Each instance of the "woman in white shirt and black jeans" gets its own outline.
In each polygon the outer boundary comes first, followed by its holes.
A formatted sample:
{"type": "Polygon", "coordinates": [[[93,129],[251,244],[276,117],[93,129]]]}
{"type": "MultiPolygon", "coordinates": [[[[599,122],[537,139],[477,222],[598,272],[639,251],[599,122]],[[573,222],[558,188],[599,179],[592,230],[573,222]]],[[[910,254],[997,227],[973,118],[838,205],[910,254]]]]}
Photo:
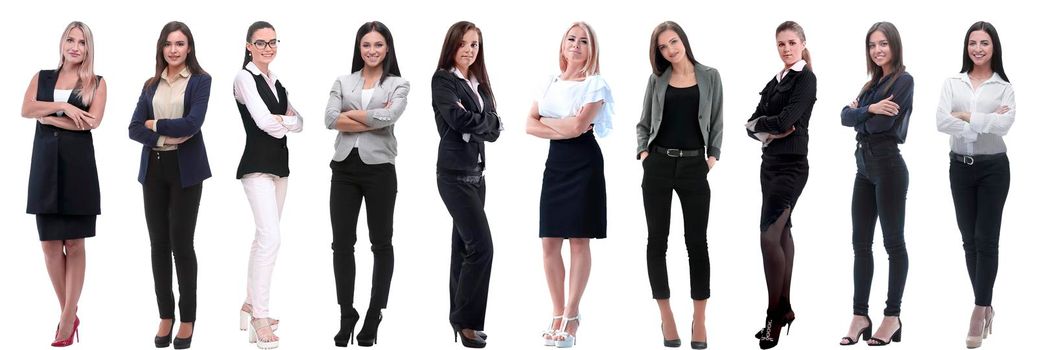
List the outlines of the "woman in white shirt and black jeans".
{"type": "Polygon", "coordinates": [[[545,344],[571,348],[575,342],[575,334],[580,322],[579,304],[589,278],[591,263],[590,238],[606,238],[606,203],[603,158],[593,133],[603,137],[610,132],[613,101],[610,88],[599,74],[597,41],[594,32],[586,23],[576,22],[567,31],[560,44],[559,57],[560,74],[552,77],[534,104],[527,120],[527,133],[542,138],[551,140],[549,153],[545,166],[540,205],[540,236],[542,240],[545,271],[552,302],[554,316],[549,329],[543,333],[545,344]],[[565,295],[565,268],[561,253],[562,243],[569,239],[571,257],[569,295],[565,295]]]}
{"type": "Polygon", "coordinates": [[[246,134],[246,142],[236,175],[242,182],[256,222],[256,229],[249,259],[246,300],[241,309],[242,329],[249,328],[250,342],[258,342],[258,347],[264,349],[277,348],[279,338],[273,333],[277,322],[269,316],[269,297],[271,278],[280,242],[279,224],[287,189],[288,163],[287,132],[301,132],[303,120],[288,101],[286,91],[277,78],[269,69],[270,64],[276,56],[278,40],[273,27],[269,22],[257,21],[250,26],[247,33],[246,52],[243,68],[235,78],[233,91],[246,134]],[[245,322],[250,315],[252,320],[247,326],[245,322]]]}
{"type": "Polygon", "coordinates": [[[992,291],[998,267],[998,246],[1003,208],[1008,194],[1010,182],[1010,168],[1003,136],[1007,134],[1015,119],[1015,101],[1014,90],[1005,73],[1002,61],[1000,40],[996,30],[990,23],[980,21],[973,24],[967,31],[964,43],[961,73],[947,79],[943,87],[937,111],[937,130],[950,135],[950,182],[958,226],[962,236],[966,263],[975,298],[975,304],[966,341],[967,348],[979,347],[989,332],[993,314],[991,305],[992,291]]]}

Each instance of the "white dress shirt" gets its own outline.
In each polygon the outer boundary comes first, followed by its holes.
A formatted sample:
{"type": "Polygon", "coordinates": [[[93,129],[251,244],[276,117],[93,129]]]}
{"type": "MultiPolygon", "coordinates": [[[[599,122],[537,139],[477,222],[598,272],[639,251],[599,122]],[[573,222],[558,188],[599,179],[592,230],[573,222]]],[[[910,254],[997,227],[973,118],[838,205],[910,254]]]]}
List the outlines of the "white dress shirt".
{"type": "Polygon", "coordinates": [[[256,124],[258,128],[276,138],[282,138],[289,132],[301,132],[303,125],[303,119],[289,101],[287,111],[279,123],[269,110],[259,94],[253,75],[261,75],[277,99],[277,92],[275,85],[278,80],[277,76],[271,71],[269,75],[263,74],[255,64],[250,61],[245,68],[238,73],[234,81],[234,95],[237,102],[245,105],[256,124]]]}
{"type": "Polygon", "coordinates": [[[951,150],[955,153],[963,155],[979,155],[1003,153],[1008,151],[1002,137],[1007,134],[1015,119],[1015,99],[1013,87],[996,73],[989,79],[982,83],[978,87],[974,87],[968,74],[963,72],[957,76],[947,79],[943,87],[936,115],[937,126],[939,131],[950,135],[951,150]],[[971,112],[970,122],[966,122],[951,115],[954,112],[971,112]],[[1008,106],[1008,111],[1002,114],[995,113],[1002,106],[1008,106]]]}
{"type": "Polygon", "coordinates": [[[562,119],[576,116],[585,105],[598,102],[605,102],[592,121],[594,132],[600,137],[606,137],[612,128],[613,100],[610,87],[600,75],[589,75],[583,81],[563,80],[558,76],[553,76],[537,98],[538,112],[541,117],[562,119]]]}

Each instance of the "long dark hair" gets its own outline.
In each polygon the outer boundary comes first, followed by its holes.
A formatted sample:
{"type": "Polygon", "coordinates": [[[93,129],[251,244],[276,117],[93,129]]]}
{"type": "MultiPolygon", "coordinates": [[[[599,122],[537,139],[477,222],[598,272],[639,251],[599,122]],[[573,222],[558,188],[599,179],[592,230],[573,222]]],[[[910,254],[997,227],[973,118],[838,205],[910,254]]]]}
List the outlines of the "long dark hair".
{"type": "Polygon", "coordinates": [[[352,72],[360,71],[366,65],[361,55],[360,46],[362,37],[371,32],[376,32],[382,35],[385,39],[387,47],[387,53],[382,62],[382,75],[379,82],[383,82],[389,75],[400,77],[401,75],[398,64],[395,51],[394,42],[390,31],[384,24],[378,21],[374,21],[362,24],[357,32],[354,48],[354,52],[352,66],[352,72]]]}
{"type": "Polygon", "coordinates": [[[469,68],[469,75],[475,77],[478,81],[481,87],[485,88],[486,94],[490,96],[491,101],[495,101],[490,83],[484,62],[485,48],[481,31],[475,24],[467,21],[461,21],[454,24],[449,28],[443,43],[437,68],[443,70],[451,70],[455,65],[454,58],[455,54],[460,47],[463,37],[468,31],[473,30],[477,32],[479,39],[479,53],[469,68]]]}
{"type": "MultiPolygon", "coordinates": [[[[785,21],[776,28],[775,35],[776,36],[784,31],[792,31],[799,37],[801,44],[806,42],[805,34],[804,30],[797,22],[791,21],[785,21]]],[[[801,58],[806,62],[805,68],[812,71],[812,61],[808,50],[805,46],[803,49],[801,58]]]]}
{"type": "Polygon", "coordinates": [[[169,34],[178,31],[184,34],[187,39],[189,51],[186,58],[185,65],[193,75],[207,74],[200,65],[197,59],[195,42],[192,33],[187,25],[178,21],[172,21],[163,26],[156,44],[156,64],[155,75],[145,83],[146,87],[151,87],[158,83],[161,79],[162,72],[167,68],[168,64],[164,58],[163,49],[169,34]]]}
{"type": "MultiPolygon", "coordinates": [[[[276,31],[273,26],[269,23],[265,21],[257,21],[249,26],[246,37],[246,42],[250,44],[252,36],[257,30],[268,28],[276,31]]],[[[246,67],[248,63],[252,61],[252,55],[246,47],[245,51],[244,60],[242,67],[243,70],[246,67]]]]}
{"type": "Polygon", "coordinates": [[[650,61],[653,71],[656,76],[661,76],[665,70],[672,65],[662,54],[658,47],[659,36],[667,30],[672,30],[678,35],[684,46],[686,55],[693,65],[697,65],[698,61],[694,58],[687,35],[679,25],[672,21],[665,21],[657,26],[652,32],[650,46],[650,61]]]}
{"type": "Polygon", "coordinates": [[[882,32],[885,36],[888,42],[891,54],[893,55],[891,62],[893,68],[887,81],[883,94],[887,94],[899,76],[903,74],[906,70],[903,60],[903,47],[900,35],[896,27],[891,22],[876,22],[869,30],[865,38],[865,53],[868,71],[871,76],[870,80],[862,87],[860,94],[862,95],[868,90],[877,85],[883,76],[883,71],[881,67],[874,63],[870,56],[869,44],[870,36],[877,31],[882,32]]]}
{"type": "Polygon", "coordinates": [[[985,31],[991,38],[994,49],[993,55],[991,59],[991,69],[1007,82],[1010,82],[1004,71],[1001,52],[1002,48],[998,33],[991,23],[983,21],[978,21],[969,28],[965,35],[963,53],[963,61],[960,73],[969,73],[974,69],[974,64],[970,57],[968,50],[970,34],[975,31],[985,31]]]}

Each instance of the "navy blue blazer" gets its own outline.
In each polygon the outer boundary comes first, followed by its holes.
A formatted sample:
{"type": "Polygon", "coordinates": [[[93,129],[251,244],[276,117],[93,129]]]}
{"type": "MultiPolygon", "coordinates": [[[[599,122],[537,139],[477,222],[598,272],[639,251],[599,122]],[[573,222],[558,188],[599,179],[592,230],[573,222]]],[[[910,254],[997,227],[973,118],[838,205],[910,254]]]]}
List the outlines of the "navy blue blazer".
{"type": "Polygon", "coordinates": [[[178,146],[178,161],[181,186],[184,188],[198,184],[211,176],[205,147],[200,129],[204,121],[209,99],[211,84],[211,76],[204,74],[192,74],[188,82],[184,98],[184,114],[182,118],[165,120],[157,124],[157,132],[145,127],[145,121],[154,119],[153,99],[157,89],[157,84],[145,87],[142,91],[128,128],[130,138],[143,144],[138,179],[139,183],[144,183],[148,167],[149,153],[156,145],[160,136],[175,137],[194,136],[178,146]]]}

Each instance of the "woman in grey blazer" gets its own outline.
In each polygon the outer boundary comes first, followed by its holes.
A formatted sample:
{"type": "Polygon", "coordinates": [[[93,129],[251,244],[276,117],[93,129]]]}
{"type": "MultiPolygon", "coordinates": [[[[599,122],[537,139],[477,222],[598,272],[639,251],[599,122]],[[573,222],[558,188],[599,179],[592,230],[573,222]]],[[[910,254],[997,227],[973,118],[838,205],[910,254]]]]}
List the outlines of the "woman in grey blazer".
{"type": "Polygon", "coordinates": [[[652,293],[660,309],[665,347],[680,347],[677,328],[669,302],[670,293],[665,260],[671,211],[672,193],[676,191],[683,209],[685,245],[688,251],[691,282],[691,295],[694,307],[691,348],[706,349],[704,317],[706,302],[710,295],[709,283],[710,269],[706,236],[710,199],[710,189],[706,175],[719,157],[723,130],[722,109],[723,105],[722,84],[717,70],[701,64],[694,59],[686,34],[678,24],[668,21],[657,26],[653,32],[650,44],[650,59],[653,70],[646,89],[641,121],[637,124],[638,156],[644,168],[642,188],[648,230],[647,263],[652,293]]]}
{"type": "Polygon", "coordinates": [[[369,232],[374,258],[370,304],[360,333],[356,335],[356,342],[363,346],[373,345],[377,340],[377,328],[381,320],[381,309],[386,307],[393,270],[394,260],[392,243],[394,206],[397,192],[397,179],[394,163],[397,143],[393,133],[393,126],[405,109],[410,86],[400,75],[391,33],[384,24],[374,21],[363,24],[357,32],[351,74],[338,77],[332,86],[324,120],[327,128],[338,131],[335,144],[336,151],[330,166],[332,170],[330,205],[333,240],[332,244],[338,303],[341,310],[340,329],[334,338],[336,346],[345,347],[352,337],[360,313],[352,306],[356,272],[353,251],[357,239],[356,230],[361,202],[366,201],[369,232]]]}

